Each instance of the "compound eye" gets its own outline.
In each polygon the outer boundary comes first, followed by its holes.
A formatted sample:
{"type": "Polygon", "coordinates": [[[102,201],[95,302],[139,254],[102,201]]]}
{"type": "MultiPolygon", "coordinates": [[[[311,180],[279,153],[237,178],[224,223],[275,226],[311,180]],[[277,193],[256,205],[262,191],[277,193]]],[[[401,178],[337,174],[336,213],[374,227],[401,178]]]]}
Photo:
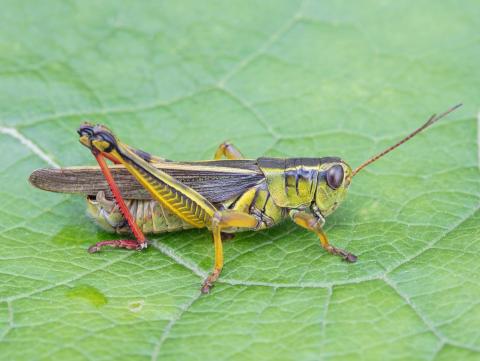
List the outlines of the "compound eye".
{"type": "Polygon", "coordinates": [[[337,164],[333,166],[327,171],[326,178],[327,183],[330,188],[335,190],[341,186],[343,181],[344,175],[343,167],[342,166],[337,164]]]}

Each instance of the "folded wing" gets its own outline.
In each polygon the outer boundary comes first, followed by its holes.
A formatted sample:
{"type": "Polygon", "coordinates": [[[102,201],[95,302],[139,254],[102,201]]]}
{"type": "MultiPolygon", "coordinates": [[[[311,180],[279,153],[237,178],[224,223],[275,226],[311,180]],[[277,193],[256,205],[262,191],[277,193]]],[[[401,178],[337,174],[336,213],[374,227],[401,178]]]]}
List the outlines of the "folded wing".
{"type": "MultiPolygon", "coordinates": [[[[193,162],[159,162],[154,165],[207,198],[211,203],[219,203],[235,197],[264,180],[263,174],[258,167],[256,160],[219,160],[215,161],[193,162]]],[[[53,192],[82,194],[88,196],[96,196],[99,191],[104,191],[108,199],[112,197],[109,187],[99,167],[93,166],[58,168],[45,168],[34,171],[29,178],[31,184],[38,188],[53,192]]],[[[110,168],[113,176],[125,199],[153,199],[150,195],[123,166],[113,165],[110,168]]]]}

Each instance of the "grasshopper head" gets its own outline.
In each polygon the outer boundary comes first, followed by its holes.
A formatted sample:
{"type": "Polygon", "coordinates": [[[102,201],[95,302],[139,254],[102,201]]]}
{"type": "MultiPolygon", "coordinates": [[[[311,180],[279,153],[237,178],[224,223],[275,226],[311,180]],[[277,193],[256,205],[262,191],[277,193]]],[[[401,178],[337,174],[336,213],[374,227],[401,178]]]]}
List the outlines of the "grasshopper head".
{"type": "Polygon", "coordinates": [[[315,202],[321,214],[325,217],[332,213],[344,199],[347,193],[348,188],[351,182],[352,174],[352,170],[350,166],[341,160],[321,164],[320,169],[320,176],[318,180],[315,198],[315,202]]]}
{"type": "Polygon", "coordinates": [[[80,141],[83,145],[92,150],[97,150],[103,153],[109,153],[117,148],[117,141],[115,137],[109,129],[102,125],[94,125],[87,123],[81,125],[77,131],[80,137],[80,141]]]}

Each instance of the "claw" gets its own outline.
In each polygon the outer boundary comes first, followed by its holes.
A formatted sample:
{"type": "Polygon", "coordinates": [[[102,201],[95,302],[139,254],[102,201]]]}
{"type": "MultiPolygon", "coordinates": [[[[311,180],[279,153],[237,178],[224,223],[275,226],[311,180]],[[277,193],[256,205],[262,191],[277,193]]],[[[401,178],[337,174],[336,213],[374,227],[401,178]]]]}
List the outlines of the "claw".
{"type": "Polygon", "coordinates": [[[343,259],[347,262],[351,263],[355,263],[357,261],[358,257],[355,255],[351,253],[347,252],[347,254],[343,256],[345,257],[343,259]]]}
{"type": "Polygon", "coordinates": [[[201,288],[201,293],[204,294],[209,294],[211,289],[213,286],[213,284],[212,284],[207,281],[205,281],[201,288]]]}
{"type": "Polygon", "coordinates": [[[100,251],[101,247],[100,247],[96,245],[93,245],[88,248],[88,253],[92,254],[100,251]]]}
{"type": "Polygon", "coordinates": [[[221,269],[215,269],[212,273],[212,274],[207,277],[203,284],[201,288],[201,293],[204,294],[208,294],[213,287],[214,287],[214,283],[218,278],[220,274],[221,269]]]}

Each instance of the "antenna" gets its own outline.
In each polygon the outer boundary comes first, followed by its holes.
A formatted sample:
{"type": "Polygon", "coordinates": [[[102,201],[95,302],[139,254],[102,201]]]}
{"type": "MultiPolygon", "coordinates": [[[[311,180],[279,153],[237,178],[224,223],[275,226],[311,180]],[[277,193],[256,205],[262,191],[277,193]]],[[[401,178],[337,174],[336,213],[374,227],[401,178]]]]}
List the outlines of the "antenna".
{"type": "Polygon", "coordinates": [[[352,173],[352,177],[356,175],[360,171],[367,166],[385,155],[401,145],[409,140],[419,133],[447,115],[462,106],[461,103],[454,106],[440,115],[433,114],[425,123],[394,145],[393,145],[376,155],[372,157],[363,163],[355,169],[352,173]]]}

